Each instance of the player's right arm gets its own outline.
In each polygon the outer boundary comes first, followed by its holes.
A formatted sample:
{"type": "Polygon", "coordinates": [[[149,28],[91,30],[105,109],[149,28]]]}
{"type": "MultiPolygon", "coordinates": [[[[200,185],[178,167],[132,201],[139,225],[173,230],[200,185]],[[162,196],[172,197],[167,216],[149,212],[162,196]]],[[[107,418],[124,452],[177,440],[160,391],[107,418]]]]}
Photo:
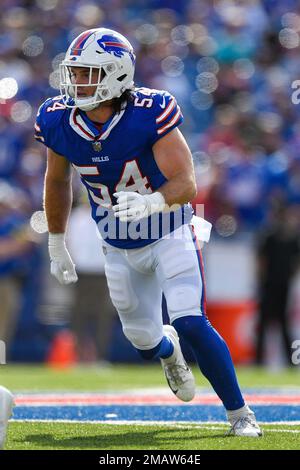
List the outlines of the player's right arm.
{"type": "Polygon", "coordinates": [[[71,166],[67,159],[63,156],[66,143],[62,137],[60,130],[64,124],[63,120],[65,109],[61,96],[57,96],[46,100],[40,107],[38,111],[35,126],[35,136],[36,140],[44,144],[47,149],[47,167],[44,185],[44,208],[48,224],[49,236],[49,254],[51,262],[51,274],[56,277],[61,284],[67,284],[77,281],[77,276],[74,265],[66,247],[65,240],[65,234],[72,203],[71,172],[71,166]]]}
{"type": "Polygon", "coordinates": [[[47,168],[45,177],[44,192],[44,208],[48,224],[49,236],[49,254],[51,262],[51,274],[56,277],[61,284],[67,284],[78,281],[77,275],[75,270],[75,266],[66,247],[65,240],[65,235],[67,224],[71,209],[72,204],[71,167],[67,159],[53,151],[53,150],[47,147],[47,168]]]}
{"type": "Polygon", "coordinates": [[[61,234],[66,232],[67,223],[70,213],[72,204],[71,165],[67,159],[48,148],[47,151],[47,166],[45,178],[44,193],[44,207],[47,219],[49,232],[53,234],[61,234]]]}

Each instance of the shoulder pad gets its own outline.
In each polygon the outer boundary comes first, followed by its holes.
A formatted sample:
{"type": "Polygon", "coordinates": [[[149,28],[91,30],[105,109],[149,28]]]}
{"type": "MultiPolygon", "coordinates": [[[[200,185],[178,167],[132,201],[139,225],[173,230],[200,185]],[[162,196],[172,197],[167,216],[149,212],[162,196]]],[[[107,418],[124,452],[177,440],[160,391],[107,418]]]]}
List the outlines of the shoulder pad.
{"type": "Polygon", "coordinates": [[[37,114],[37,120],[42,121],[48,126],[52,127],[58,124],[67,108],[66,107],[63,102],[62,96],[60,95],[47,99],[39,108],[37,114]]]}
{"type": "Polygon", "coordinates": [[[134,106],[145,108],[149,108],[151,132],[152,135],[151,140],[152,145],[160,138],[168,133],[183,122],[183,116],[175,98],[175,97],[165,90],[158,90],[146,88],[138,88],[135,92],[134,106]]]}
{"type": "Polygon", "coordinates": [[[35,139],[40,142],[44,143],[46,146],[51,148],[55,150],[57,138],[57,130],[67,110],[66,106],[63,104],[63,100],[61,95],[55,97],[49,98],[39,107],[37,114],[35,126],[35,139]]]}

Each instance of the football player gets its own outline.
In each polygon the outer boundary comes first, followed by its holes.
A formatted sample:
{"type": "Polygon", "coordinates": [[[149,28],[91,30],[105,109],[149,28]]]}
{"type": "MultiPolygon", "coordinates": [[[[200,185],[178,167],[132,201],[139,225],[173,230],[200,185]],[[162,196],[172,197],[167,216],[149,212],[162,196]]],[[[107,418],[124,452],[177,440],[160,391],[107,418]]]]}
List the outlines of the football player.
{"type": "Polygon", "coordinates": [[[210,382],[226,408],[232,434],[257,437],[261,432],[253,413],[245,403],[238,385],[229,351],[224,341],[207,320],[205,309],[205,287],[201,251],[191,223],[192,211],[189,201],[196,195],[196,184],[190,150],[178,127],[184,119],[175,98],[169,92],[134,87],[135,54],[129,41],[119,33],[105,28],[86,30],[72,42],[60,67],[61,95],[44,101],[38,112],[36,126],[36,138],[46,145],[48,154],[45,181],[44,203],[49,232],[49,252],[51,263],[51,273],[63,284],[76,282],[77,276],[74,265],[66,247],[65,234],[72,202],[71,193],[71,167],[75,168],[87,190],[91,206],[91,212],[103,239],[103,248],[106,258],[105,271],[112,301],[118,312],[125,335],[144,359],[160,358],[170,388],[180,400],[191,401],[195,392],[194,378],[182,355],[178,334],[184,338],[191,347],[202,372],[210,382]],[[162,292],[166,299],[171,325],[163,325],[161,307],[162,292]]]}

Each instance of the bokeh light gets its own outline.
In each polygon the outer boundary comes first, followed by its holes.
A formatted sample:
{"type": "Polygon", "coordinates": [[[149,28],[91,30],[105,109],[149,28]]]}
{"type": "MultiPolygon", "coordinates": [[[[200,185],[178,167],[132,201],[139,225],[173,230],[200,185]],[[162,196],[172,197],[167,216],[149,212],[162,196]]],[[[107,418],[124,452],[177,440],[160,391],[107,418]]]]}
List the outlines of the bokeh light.
{"type": "Polygon", "coordinates": [[[31,117],[32,113],[32,108],[28,101],[22,100],[23,101],[18,101],[12,105],[10,113],[13,121],[19,123],[25,122],[31,117]]]}
{"type": "Polygon", "coordinates": [[[150,45],[155,43],[157,40],[159,36],[159,32],[157,28],[154,25],[145,23],[140,26],[135,30],[134,34],[137,40],[142,44],[150,45]]]}
{"type": "Polygon", "coordinates": [[[44,211],[37,211],[32,214],[32,215],[30,219],[30,225],[33,230],[37,233],[41,233],[40,234],[48,232],[48,226],[46,216],[44,211]]]}
{"type": "Polygon", "coordinates": [[[42,53],[42,52],[44,48],[44,43],[41,37],[34,35],[33,36],[29,36],[23,43],[22,48],[24,55],[28,56],[29,57],[35,57],[42,53]]]}
{"type": "Polygon", "coordinates": [[[216,41],[210,36],[206,36],[202,38],[201,42],[197,46],[198,53],[204,56],[209,56],[213,55],[217,52],[218,48],[218,45],[216,41]]]}
{"type": "Polygon", "coordinates": [[[217,219],[215,225],[215,229],[218,234],[223,237],[229,237],[233,235],[237,230],[237,221],[233,216],[229,215],[223,215],[217,219]]]}
{"type": "Polygon", "coordinates": [[[184,64],[182,60],[179,57],[175,56],[169,56],[162,60],[161,65],[162,70],[164,74],[170,77],[177,77],[181,75],[183,73],[184,69],[184,64]]]}
{"type": "Polygon", "coordinates": [[[80,23],[87,27],[95,26],[101,23],[103,16],[102,10],[96,4],[92,3],[87,3],[89,4],[84,4],[80,5],[75,14],[75,16],[80,23]]]}
{"type": "Polygon", "coordinates": [[[198,74],[195,81],[197,87],[201,92],[206,93],[211,93],[215,91],[217,89],[218,85],[218,80],[214,74],[209,72],[204,72],[199,74],[198,74]]]}
{"type": "Polygon", "coordinates": [[[220,68],[218,63],[217,60],[212,57],[203,57],[199,59],[197,63],[197,70],[199,73],[208,72],[215,74],[217,74],[219,72],[219,68],[220,68]]]}
{"type": "Polygon", "coordinates": [[[191,42],[192,42],[194,34],[192,29],[188,26],[184,25],[179,25],[172,29],[171,34],[171,38],[173,42],[177,45],[183,46],[187,45],[191,42]]]}
{"type": "Polygon", "coordinates": [[[202,44],[203,40],[208,36],[207,28],[203,25],[199,23],[194,23],[190,24],[190,26],[191,29],[193,34],[192,43],[197,45],[198,44],[202,44]]]}
{"type": "Polygon", "coordinates": [[[299,46],[299,37],[298,33],[294,30],[290,28],[283,28],[279,33],[279,41],[282,46],[288,49],[290,49],[295,48],[299,46]]]}
{"type": "Polygon", "coordinates": [[[10,99],[14,97],[17,94],[18,90],[18,84],[16,80],[11,77],[7,77],[0,80],[0,99],[10,99]]]}
{"type": "Polygon", "coordinates": [[[49,83],[52,88],[57,90],[58,89],[60,88],[60,76],[59,71],[60,70],[56,69],[49,75],[49,83]]]}
{"type": "Polygon", "coordinates": [[[58,0],[36,0],[36,3],[39,8],[45,11],[49,11],[55,9],[58,4],[58,0]]]}
{"type": "Polygon", "coordinates": [[[63,52],[61,52],[54,57],[52,61],[52,67],[54,71],[58,69],[59,68],[59,64],[63,61],[65,57],[65,53],[63,52]]]}
{"type": "Polygon", "coordinates": [[[282,14],[281,22],[282,26],[286,28],[290,28],[298,32],[300,31],[300,16],[297,14],[293,12],[288,12],[283,15],[282,14]]]}
{"type": "Polygon", "coordinates": [[[254,75],[255,71],[255,67],[253,63],[250,59],[245,58],[241,58],[234,61],[233,66],[234,71],[237,77],[245,80],[249,79],[254,75]]]}
{"type": "Polygon", "coordinates": [[[202,111],[208,110],[213,104],[213,98],[211,94],[201,92],[196,90],[191,95],[191,102],[194,108],[195,108],[202,111]]]}

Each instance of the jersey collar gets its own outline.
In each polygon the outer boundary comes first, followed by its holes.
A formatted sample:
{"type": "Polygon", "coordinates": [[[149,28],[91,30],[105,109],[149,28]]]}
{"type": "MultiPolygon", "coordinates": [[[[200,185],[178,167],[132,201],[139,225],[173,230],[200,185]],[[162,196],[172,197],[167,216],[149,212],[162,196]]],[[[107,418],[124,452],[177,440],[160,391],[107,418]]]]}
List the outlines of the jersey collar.
{"type": "Polygon", "coordinates": [[[120,112],[113,115],[103,126],[101,133],[99,131],[92,121],[87,117],[86,113],[82,112],[77,108],[72,109],[70,115],[69,121],[70,125],[74,131],[86,140],[90,141],[101,140],[105,140],[109,135],[114,127],[116,126],[123,116],[126,110],[126,102],[120,112]]]}

